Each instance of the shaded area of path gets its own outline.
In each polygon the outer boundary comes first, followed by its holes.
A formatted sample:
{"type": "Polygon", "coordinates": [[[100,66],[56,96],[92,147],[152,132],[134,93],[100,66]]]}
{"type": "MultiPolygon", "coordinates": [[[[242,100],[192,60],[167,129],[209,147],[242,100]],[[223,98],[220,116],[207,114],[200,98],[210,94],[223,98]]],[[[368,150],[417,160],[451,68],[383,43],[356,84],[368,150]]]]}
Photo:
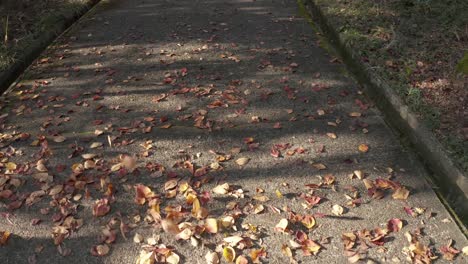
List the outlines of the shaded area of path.
{"type": "MultiPolygon", "coordinates": [[[[299,229],[323,247],[316,256],[304,256],[301,249],[295,250],[294,258],[302,263],[345,263],[341,233],[386,227],[388,220],[395,218],[405,220],[401,232],[388,233],[381,247],[368,241],[369,249],[361,248],[363,257],[378,262],[405,261],[404,248],[410,245],[403,233],[421,233],[420,242],[438,249],[450,239],[456,241],[455,247],[460,249],[468,243],[425,179],[426,172],[403,148],[382,119],[380,113],[362,96],[356,83],[347,77],[341,65],[321,48],[309,25],[298,15],[294,1],[233,1],[139,1],[114,1],[100,6],[45,53],[42,59],[27,72],[19,85],[4,97],[2,116],[2,152],[6,162],[2,171],[0,190],[11,190],[13,194],[0,200],[0,230],[12,233],[7,245],[0,248],[2,263],[79,263],[134,263],[144,245],[133,242],[134,234],[141,234],[144,238],[159,237],[161,243],[173,248],[183,263],[206,263],[205,254],[216,249],[226,234],[253,238],[253,247],[235,251],[248,257],[250,250],[264,247],[267,253],[264,263],[288,263],[281,250],[299,229]],[[194,219],[181,187],[185,181],[189,184],[213,218],[235,216],[235,227],[212,234],[202,234],[198,248],[163,231],[158,221],[148,215],[148,204],[136,204],[134,186],[141,184],[150,187],[159,197],[162,219],[167,216],[169,206],[182,206],[180,221],[202,226],[204,219],[194,219]],[[291,216],[287,211],[316,217],[317,225],[309,231],[300,223],[289,223],[290,235],[273,230],[280,220],[291,216]],[[385,190],[370,197],[362,180],[350,176],[357,170],[363,171],[366,180],[389,179],[385,190]],[[105,229],[115,232],[116,237],[107,256],[95,257],[90,252],[94,245],[105,244],[102,234],[105,229]],[[93,216],[94,203],[100,199],[108,199],[111,211],[101,217],[93,216]],[[133,156],[138,165],[118,170],[114,166],[121,161],[120,154],[133,156]],[[392,195],[401,184],[411,192],[407,200],[393,200],[392,195]],[[212,188],[226,182],[231,185],[230,194],[214,194],[212,188]],[[165,183],[173,178],[179,180],[177,191],[165,190],[165,183]],[[305,195],[321,197],[321,202],[313,207],[304,199],[305,195]],[[53,231],[66,237],[57,249],[52,238],[53,231]],[[346,207],[344,215],[334,215],[332,208],[336,204],[346,207]],[[38,173],[38,160],[48,169],[39,168],[42,172],[53,176],[53,181],[38,173]],[[421,209],[420,215],[409,216],[405,208],[421,209]],[[129,228],[124,239],[119,228],[122,222],[129,228]],[[248,157],[248,163],[239,167],[236,160],[248,157]],[[200,169],[194,178],[190,171],[191,164],[200,169]],[[315,190],[304,185],[328,183],[315,190]],[[260,204],[266,208],[259,214],[252,213],[260,204]],[[362,143],[370,148],[366,153],[358,150],[362,143]],[[86,162],[82,154],[97,154],[86,162]],[[349,199],[358,199],[354,208],[349,199]],[[281,151],[279,156],[271,148],[281,151]]],[[[467,258],[460,255],[454,262],[463,263],[467,258]]]]}

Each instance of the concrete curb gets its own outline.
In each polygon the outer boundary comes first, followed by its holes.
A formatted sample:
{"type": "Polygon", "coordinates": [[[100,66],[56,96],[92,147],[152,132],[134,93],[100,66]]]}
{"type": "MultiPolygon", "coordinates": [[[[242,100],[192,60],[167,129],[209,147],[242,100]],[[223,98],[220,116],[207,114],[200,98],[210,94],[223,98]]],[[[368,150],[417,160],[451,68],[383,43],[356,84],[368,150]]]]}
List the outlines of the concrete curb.
{"type": "Polygon", "coordinates": [[[89,0],[84,6],[68,17],[62,16],[60,21],[52,28],[46,32],[45,32],[29,46],[17,60],[16,62],[7,69],[0,72],[0,94],[4,93],[9,87],[24,71],[40,54],[46,47],[50,44],[69,27],[99,2],[101,0],[89,0]]]}
{"type": "Polygon", "coordinates": [[[320,8],[313,0],[298,0],[299,4],[303,6],[305,10],[319,27],[332,46],[343,60],[349,70],[366,90],[366,92],[374,101],[376,105],[384,114],[386,118],[386,122],[393,128],[397,130],[403,137],[408,139],[410,143],[425,164],[432,173],[431,179],[437,187],[436,191],[448,202],[459,217],[466,222],[468,218],[468,177],[457,167],[444,150],[441,144],[430,130],[418,120],[417,116],[410,111],[408,106],[403,103],[399,96],[386,82],[376,75],[362,64],[351,48],[342,40],[337,32],[330,24],[320,8]]]}

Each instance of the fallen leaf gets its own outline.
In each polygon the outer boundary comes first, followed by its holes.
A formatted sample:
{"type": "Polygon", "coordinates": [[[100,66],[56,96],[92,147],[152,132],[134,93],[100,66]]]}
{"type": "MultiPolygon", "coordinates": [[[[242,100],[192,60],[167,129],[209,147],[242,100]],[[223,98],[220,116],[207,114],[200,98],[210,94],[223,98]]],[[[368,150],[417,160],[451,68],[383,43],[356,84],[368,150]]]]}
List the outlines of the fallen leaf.
{"type": "Polygon", "coordinates": [[[227,194],[229,191],[230,187],[228,183],[224,183],[224,184],[219,185],[214,188],[213,189],[212,191],[217,194],[227,194]]]}
{"type": "Polygon", "coordinates": [[[163,229],[166,233],[175,234],[181,233],[179,228],[172,220],[168,219],[164,219],[162,220],[161,221],[161,225],[163,229]]]}
{"type": "Polygon", "coordinates": [[[313,163],[312,166],[318,170],[325,170],[327,168],[324,164],[320,163],[313,163]]]}
{"type": "Polygon", "coordinates": [[[408,197],[410,193],[409,192],[405,187],[400,187],[396,189],[392,196],[394,199],[401,200],[406,200],[408,197]]]}
{"type": "Polygon", "coordinates": [[[140,205],[146,204],[145,203],[146,201],[154,197],[155,195],[150,188],[142,184],[137,184],[135,187],[135,192],[136,190],[135,197],[135,202],[140,205]]]}
{"type": "Polygon", "coordinates": [[[211,218],[207,218],[205,221],[205,230],[208,232],[213,234],[218,232],[218,224],[217,219],[211,218]]]}
{"type": "Polygon", "coordinates": [[[277,189],[276,191],[275,189],[275,193],[278,199],[279,197],[279,199],[283,198],[283,196],[281,192],[277,189]]]}
{"type": "Polygon", "coordinates": [[[348,257],[348,262],[351,263],[356,263],[362,259],[362,256],[358,253],[356,253],[350,257],[348,257]]]}
{"type": "Polygon", "coordinates": [[[246,157],[242,157],[240,158],[235,161],[239,166],[243,166],[247,164],[250,160],[250,159],[246,157]]]}
{"type": "Polygon", "coordinates": [[[368,152],[369,148],[368,145],[364,144],[360,144],[358,147],[358,149],[359,151],[364,153],[368,152]]]}
{"type": "Polygon", "coordinates": [[[286,230],[288,225],[288,220],[284,218],[280,220],[279,223],[275,226],[274,230],[279,232],[283,232],[283,234],[286,230]]]}
{"type": "Polygon", "coordinates": [[[176,186],[177,188],[178,180],[176,179],[172,179],[168,181],[167,181],[164,186],[165,191],[167,191],[175,188],[176,186]]]}
{"type": "Polygon", "coordinates": [[[103,146],[103,143],[99,142],[93,142],[90,146],[91,150],[92,149],[98,148],[103,146]]]}
{"type": "Polygon", "coordinates": [[[81,155],[83,159],[87,160],[95,158],[97,155],[98,154],[90,153],[85,153],[87,154],[83,154],[81,155]]]}
{"type": "Polygon", "coordinates": [[[101,244],[103,245],[98,245],[93,247],[92,252],[93,255],[98,256],[104,256],[108,254],[110,250],[109,246],[105,244],[101,244]]]}
{"type": "Polygon", "coordinates": [[[302,220],[301,221],[301,222],[306,228],[311,229],[316,225],[316,222],[314,217],[310,215],[305,215],[307,216],[304,216],[302,220]]]}
{"type": "Polygon", "coordinates": [[[57,136],[53,137],[53,141],[57,143],[60,143],[65,141],[66,139],[65,137],[60,135],[61,136],[57,136]]]}
{"type": "Polygon", "coordinates": [[[193,231],[188,228],[186,228],[184,229],[174,237],[176,238],[174,239],[178,240],[182,239],[183,240],[187,240],[191,238],[193,234],[193,231]]]}
{"type": "Polygon", "coordinates": [[[135,233],[134,238],[133,236],[133,241],[136,243],[142,243],[144,241],[144,237],[140,234],[139,233],[135,233]]]}
{"type": "Polygon", "coordinates": [[[136,264],[154,264],[155,262],[155,255],[154,251],[150,251],[148,252],[144,250],[142,250],[139,255],[136,261],[136,264]]]}
{"type": "Polygon", "coordinates": [[[254,207],[254,214],[258,214],[264,211],[264,206],[260,204],[256,205],[254,207]]]}
{"type": "Polygon", "coordinates": [[[468,256],[468,246],[466,246],[462,248],[462,251],[465,256],[468,256]]]}
{"type": "Polygon", "coordinates": [[[320,251],[321,247],[321,246],[312,240],[308,239],[302,243],[302,248],[304,255],[315,255],[320,251]]]}
{"type": "Polygon", "coordinates": [[[387,224],[387,228],[389,232],[397,232],[401,230],[403,226],[403,223],[400,219],[396,218],[392,218],[394,219],[390,219],[387,224]]]}
{"type": "Polygon", "coordinates": [[[172,252],[170,252],[169,256],[166,257],[166,263],[171,264],[178,264],[180,260],[179,254],[178,256],[176,253],[172,252]]]}
{"type": "Polygon", "coordinates": [[[8,231],[0,231],[0,246],[2,246],[6,245],[8,240],[11,235],[12,234],[8,231]]]}
{"type": "Polygon", "coordinates": [[[99,217],[106,215],[110,210],[110,207],[108,203],[109,202],[108,199],[104,198],[96,201],[93,207],[93,215],[99,217]]]}
{"type": "Polygon", "coordinates": [[[283,244],[281,249],[283,254],[284,255],[290,258],[294,257],[293,256],[293,252],[292,254],[291,248],[290,248],[285,244],[283,244]]]}
{"type": "Polygon", "coordinates": [[[344,212],[344,208],[341,206],[337,204],[333,205],[332,209],[332,213],[338,216],[341,216],[344,212]]]}
{"type": "Polygon", "coordinates": [[[449,239],[448,243],[440,248],[441,253],[442,252],[444,260],[445,259],[451,261],[455,259],[456,257],[461,251],[456,249],[457,248],[452,247],[453,241],[452,239],[449,239]]]}
{"type": "Polygon", "coordinates": [[[355,170],[353,173],[357,178],[361,180],[362,178],[363,180],[364,173],[360,170],[355,170]]]}
{"type": "Polygon", "coordinates": [[[231,263],[235,261],[236,255],[235,251],[232,247],[228,246],[223,248],[223,256],[227,262],[231,263]]]}
{"type": "Polygon", "coordinates": [[[205,255],[205,259],[207,263],[208,264],[219,264],[220,262],[218,254],[215,252],[209,252],[205,255]]]}
{"type": "Polygon", "coordinates": [[[241,255],[242,256],[238,256],[235,263],[238,264],[247,264],[249,263],[246,257],[245,257],[241,255]]]}
{"type": "Polygon", "coordinates": [[[240,236],[228,236],[230,237],[226,237],[222,240],[225,242],[229,244],[230,246],[235,247],[238,243],[242,241],[244,239],[240,236]]]}

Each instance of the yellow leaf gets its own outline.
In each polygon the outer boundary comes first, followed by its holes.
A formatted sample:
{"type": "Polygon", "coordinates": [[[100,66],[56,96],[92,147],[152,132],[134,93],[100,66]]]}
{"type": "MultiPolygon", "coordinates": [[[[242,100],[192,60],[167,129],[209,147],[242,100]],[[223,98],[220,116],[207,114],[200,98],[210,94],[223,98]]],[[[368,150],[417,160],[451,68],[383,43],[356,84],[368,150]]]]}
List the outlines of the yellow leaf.
{"type": "Polygon", "coordinates": [[[234,262],[236,255],[235,250],[231,247],[228,246],[223,248],[223,256],[227,262],[231,263],[234,262]]]}
{"type": "Polygon", "coordinates": [[[282,193],[278,190],[275,191],[277,197],[280,198],[284,197],[283,196],[282,193]]]}
{"type": "Polygon", "coordinates": [[[364,144],[360,144],[358,147],[359,151],[364,153],[368,152],[369,148],[368,145],[364,144]]]}
{"type": "Polygon", "coordinates": [[[12,171],[14,171],[17,167],[17,165],[16,164],[12,162],[8,162],[6,165],[7,170],[12,171]]]}
{"type": "Polygon", "coordinates": [[[291,249],[286,245],[284,243],[282,246],[282,253],[286,256],[290,258],[294,257],[293,256],[291,249]]]}
{"type": "Polygon", "coordinates": [[[316,225],[316,221],[314,217],[310,215],[306,215],[306,217],[305,215],[301,222],[306,228],[311,229],[316,225]]]}

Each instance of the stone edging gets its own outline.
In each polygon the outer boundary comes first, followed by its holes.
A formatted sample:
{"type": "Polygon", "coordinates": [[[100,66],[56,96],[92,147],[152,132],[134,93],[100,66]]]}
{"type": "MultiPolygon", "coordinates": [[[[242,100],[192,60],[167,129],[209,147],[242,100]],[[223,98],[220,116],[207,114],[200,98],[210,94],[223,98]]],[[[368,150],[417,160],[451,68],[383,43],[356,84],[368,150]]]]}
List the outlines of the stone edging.
{"type": "Polygon", "coordinates": [[[298,0],[315,22],[332,46],[343,60],[348,69],[365,89],[367,94],[372,98],[378,108],[384,113],[387,123],[404,137],[408,138],[410,143],[422,160],[432,173],[432,180],[438,188],[438,192],[445,200],[449,202],[452,208],[461,219],[468,220],[468,177],[457,167],[444,150],[441,144],[434,135],[423,123],[419,121],[416,115],[410,111],[408,106],[404,104],[398,94],[381,78],[370,71],[363,65],[350,47],[343,42],[336,30],[330,24],[318,5],[312,0],[298,0]]]}
{"type": "Polygon", "coordinates": [[[99,2],[101,0],[88,0],[80,9],[68,17],[62,16],[60,21],[51,29],[45,32],[32,43],[23,53],[9,68],[0,72],[0,94],[3,94],[9,87],[24,71],[40,54],[44,49],[69,27],[99,2]]]}

